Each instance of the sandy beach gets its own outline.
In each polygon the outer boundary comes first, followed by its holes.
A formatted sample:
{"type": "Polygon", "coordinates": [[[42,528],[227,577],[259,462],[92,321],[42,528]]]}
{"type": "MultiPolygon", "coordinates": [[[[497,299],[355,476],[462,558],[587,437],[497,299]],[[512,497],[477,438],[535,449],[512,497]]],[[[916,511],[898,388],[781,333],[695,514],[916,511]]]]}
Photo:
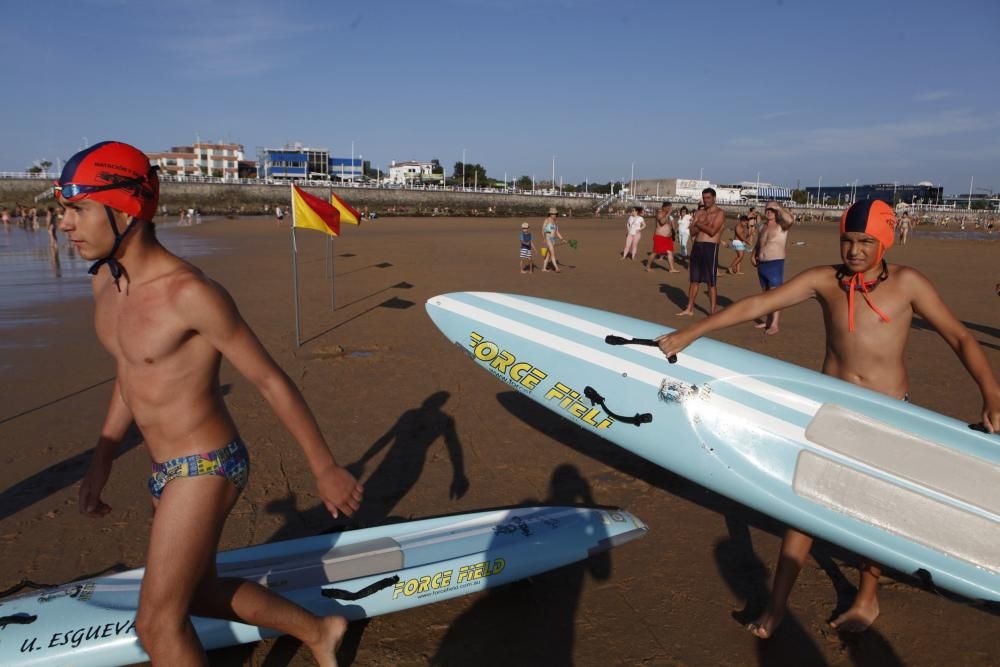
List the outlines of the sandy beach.
{"type": "MultiPolygon", "coordinates": [[[[871,631],[855,637],[838,636],[825,622],[851,598],[855,557],[829,545],[817,545],[791,597],[791,613],[774,639],[761,643],[745,632],[739,620],[752,620],[766,599],[782,529],[776,522],[637,458],[539,407],[475,367],[431,324],[422,304],[442,292],[476,290],[520,293],[573,302],[675,326],[687,293],[687,273],[645,272],[638,261],[620,261],[624,219],[560,219],[562,235],[579,240],[579,249],[560,248],[563,273],[518,274],[518,218],[385,218],[350,227],[334,242],[336,305],[332,311],[325,267],[326,237],[314,232],[298,234],[303,347],[294,344],[289,230],[268,218],[241,218],[176,230],[188,239],[228,249],[191,259],[231,292],[248,322],[307,397],[341,464],[350,464],[366,486],[366,504],[352,522],[333,521],[318,500],[304,456],[251,385],[224,363],[222,377],[228,403],[254,458],[251,480],[225,528],[223,549],[309,535],[326,530],[537,501],[618,505],[646,521],[649,535],[598,558],[505,588],[352,625],[340,658],[345,665],[1000,665],[1000,620],[996,612],[958,603],[887,576],[881,589],[882,614],[871,631]],[[449,454],[445,434],[454,427],[468,488],[464,495],[453,493],[457,457],[449,454]]],[[[87,296],[31,306],[32,325],[0,329],[0,590],[25,579],[55,583],[111,568],[143,565],[152,510],[145,486],[149,460],[138,435],[125,442],[104,496],[114,511],[101,521],[79,516],[75,494],[104,417],[115,370],[93,332],[93,305],[87,296]]],[[[915,266],[927,275],[1000,370],[1000,311],[995,290],[1000,240],[923,238],[917,232],[908,245],[890,250],[889,261],[915,266]]],[[[979,390],[946,344],[916,317],[907,352],[913,402],[964,421],[980,421],[979,390]]],[[[822,360],[824,334],[818,305],[806,304],[782,313],[780,334],[764,338],[750,323],[718,334],[717,339],[817,370],[822,360]]],[[[835,223],[792,228],[786,276],[812,265],[839,261],[835,223]]],[[[212,665],[312,665],[308,652],[288,638],[211,653],[212,665]]],[[[719,276],[721,306],[760,290],[748,261],[741,276],[719,276]]],[[[651,249],[651,229],[641,239],[642,257],[651,249]]],[[[703,317],[708,298],[700,295],[695,319],[703,317]]],[[[734,253],[723,248],[719,263],[727,265],[734,253]]],[[[529,220],[538,243],[541,218],[529,220]]]]}

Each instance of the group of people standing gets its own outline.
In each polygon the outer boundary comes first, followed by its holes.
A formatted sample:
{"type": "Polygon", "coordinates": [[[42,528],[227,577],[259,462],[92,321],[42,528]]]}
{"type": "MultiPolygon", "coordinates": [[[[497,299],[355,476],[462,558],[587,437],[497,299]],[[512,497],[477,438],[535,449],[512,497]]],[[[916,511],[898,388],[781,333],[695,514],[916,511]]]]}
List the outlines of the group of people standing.
{"type": "MultiPolygon", "coordinates": [[[[652,252],[646,263],[646,272],[651,271],[656,260],[665,257],[669,273],[676,273],[675,256],[687,259],[690,278],[687,306],[677,316],[692,316],[700,285],[706,285],[709,297],[709,313],[717,312],[717,277],[719,273],[719,251],[725,226],[725,212],[716,204],[716,190],[707,187],[702,194],[702,201],[692,215],[685,206],[681,208],[679,216],[674,217],[672,204],[665,201],[657,213],[652,252]],[[687,246],[694,238],[689,254],[687,246]]],[[[793,215],[774,200],[765,207],[763,222],[754,207],[745,215],[739,215],[730,247],[737,253],[726,271],[732,275],[739,275],[747,252],[751,255],[751,264],[756,267],[762,290],[767,291],[781,285],[784,280],[784,264],[788,230],[794,222],[793,215]]],[[[642,206],[635,206],[626,223],[626,240],[620,259],[635,259],[642,232],[646,227],[642,206]]],[[[778,333],[778,312],[773,312],[757,326],[769,334],[778,333]]]]}

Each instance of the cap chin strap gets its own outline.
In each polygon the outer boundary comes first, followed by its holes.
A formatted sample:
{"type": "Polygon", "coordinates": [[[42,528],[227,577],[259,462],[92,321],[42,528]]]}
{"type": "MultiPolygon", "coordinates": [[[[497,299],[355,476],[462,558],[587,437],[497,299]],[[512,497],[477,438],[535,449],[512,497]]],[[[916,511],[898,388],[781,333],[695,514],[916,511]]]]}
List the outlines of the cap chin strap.
{"type": "Polygon", "coordinates": [[[118,291],[121,291],[119,280],[124,270],[121,265],[115,257],[121,243],[137,221],[134,216],[123,232],[119,233],[118,227],[115,220],[113,209],[107,205],[103,205],[113,232],[115,236],[115,241],[111,250],[107,256],[94,262],[87,271],[91,275],[96,275],[102,265],[107,264],[118,291]]]}
{"type": "MultiPolygon", "coordinates": [[[[870,292],[866,283],[863,272],[853,274],[850,279],[847,285],[848,295],[849,332],[854,332],[855,328],[854,310],[855,308],[855,291],[861,290],[863,297],[867,304],[879,317],[883,322],[890,323],[890,318],[874,304],[869,296],[870,292]]],[[[877,262],[884,262],[883,258],[885,250],[880,241],[880,245],[877,262]]],[[[883,270],[886,270],[884,263],[883,270]]]]}

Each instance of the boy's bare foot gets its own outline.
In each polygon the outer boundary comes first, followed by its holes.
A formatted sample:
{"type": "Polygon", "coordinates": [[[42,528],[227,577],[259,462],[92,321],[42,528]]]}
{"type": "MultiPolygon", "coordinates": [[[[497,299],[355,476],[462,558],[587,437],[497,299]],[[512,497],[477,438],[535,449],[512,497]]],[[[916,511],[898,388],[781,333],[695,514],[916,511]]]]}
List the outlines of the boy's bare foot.
{"type": "Polygon", "coordinates": [[[320,619],[322,630],[321,638],[314,644],[307,644],[313,655],[319,667],[337,667],[336,653],[347,629],[347,622],[345,618],[340,616],[329,616],[320,619]]]}
{"type": "Polygon", "coordinates": [[[869,602],[856,602],[845,612],[830,622],[831,627],[844,632],[862,632],[868,629],[879,615],[879,606],[877,600],[869,602]]]}
{"type": "Polygon", "coordinates": [[[691,316],[693,315],[693,311],[691,310],[685,310],[676,314],[676,316],[691,316]]]}
{"type": "Polygon", "coordinates": [[[772,326],[768,328],[763,332],[767,335],[773,335],[778,333],[780,329],[776,326],[772,326]]]}
{"type": "Polygon", "coordinates": [[[769,639],[778,627],[782,619],[782,615],[774,615],[769,612],[765,612],[760,618],[746,626],[747,630],[756,637],[760,639],[769,639]]]}
{"type": "Polygon", "coordinates": [[[680,271],[676,269],[673,269],[668,272],[672,273],[680,273],[680,271]]]}
{"type": "Polygon", "coordinates": [[[756,329],[763,329],[767,328],[768,324],[767,326],[766,320],[765,322],[761,322],[754,325],[756,329]]]}

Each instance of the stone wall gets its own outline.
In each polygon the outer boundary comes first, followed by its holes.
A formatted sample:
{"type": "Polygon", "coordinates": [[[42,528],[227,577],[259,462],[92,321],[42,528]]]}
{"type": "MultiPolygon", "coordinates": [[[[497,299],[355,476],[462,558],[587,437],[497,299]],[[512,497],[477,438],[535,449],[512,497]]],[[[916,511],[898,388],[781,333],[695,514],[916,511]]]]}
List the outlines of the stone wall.
{"type": "MultiPolygon", "coordinates": [[[[383,215],[434,215],[436,208],[439,215],[494,215],[498,216],[543,215],[554,205],[562,214],[589,215],[601,200],[594,198],[563,196],[541,196],[495,193],[337,187],[332,190],[357,210],[369,209],[383,215]]],[[[267,185],[164,182],[161,186],[160,205],[166,207],[166,215],[176,215],[181,208],[195,207],[203,214],[259,214],[274,210],[275,206],[287,207],[290,202],[289,185],[267,185]]],[[[36,179],[0,179],[0,206],[12,207],[16,204],[39,206],[51,205],[51,197],[34,203],[34,197],[51,189],[51,181],[36,179]]],[[[331,187],[305,187],[306,191],[328,199],[331,187]]]]}

